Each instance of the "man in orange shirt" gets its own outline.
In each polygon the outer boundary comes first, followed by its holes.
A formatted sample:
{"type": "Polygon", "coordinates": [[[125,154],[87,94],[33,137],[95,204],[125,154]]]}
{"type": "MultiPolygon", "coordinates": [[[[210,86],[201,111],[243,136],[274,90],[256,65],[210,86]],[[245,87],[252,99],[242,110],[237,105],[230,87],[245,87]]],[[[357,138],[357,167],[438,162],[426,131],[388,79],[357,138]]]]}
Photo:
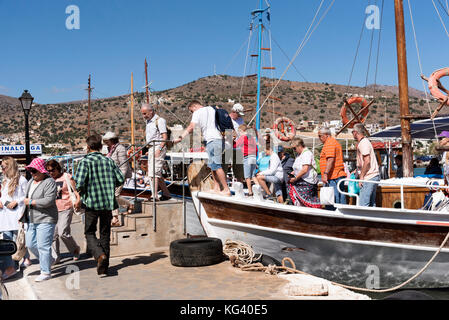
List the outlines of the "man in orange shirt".
{"type": "Polygon", "coordinates": [[[334,188],[335,199],[335,203],[346,204],[346,197],[338,190],[337,185],[340,180],[346,177],[346,174],[344,170],[342,147],[334,137],[332,137],[329,128],[322,127],[319,131],[318,136],[320,140],[324,145],[320,155],[320,166],[322,181],[325,185],[328,184],[334,188]]]}

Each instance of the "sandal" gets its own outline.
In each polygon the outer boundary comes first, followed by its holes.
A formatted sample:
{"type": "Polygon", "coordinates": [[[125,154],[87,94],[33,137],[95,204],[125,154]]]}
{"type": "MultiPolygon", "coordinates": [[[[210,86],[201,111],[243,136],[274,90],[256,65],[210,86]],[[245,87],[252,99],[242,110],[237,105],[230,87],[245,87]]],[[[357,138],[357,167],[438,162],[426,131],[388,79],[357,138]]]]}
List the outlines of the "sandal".
{"type": "Polygon", "coordinates": [[[135,205],[131,204],[127,207],[127,211],[124,213],[123,213],[124,215],[131,214],[134,212],[134,206],[135,205]]]}
{"type": "Polygon", "coordinates": [[[111,221],[111,227],[120,227],[121,225],[121,224],[118,218],[114,218],[116,219],[112,218],[114,219],[111,221]],[[116,221],[113,220],[117,219],[116,220],[116,221]]]}

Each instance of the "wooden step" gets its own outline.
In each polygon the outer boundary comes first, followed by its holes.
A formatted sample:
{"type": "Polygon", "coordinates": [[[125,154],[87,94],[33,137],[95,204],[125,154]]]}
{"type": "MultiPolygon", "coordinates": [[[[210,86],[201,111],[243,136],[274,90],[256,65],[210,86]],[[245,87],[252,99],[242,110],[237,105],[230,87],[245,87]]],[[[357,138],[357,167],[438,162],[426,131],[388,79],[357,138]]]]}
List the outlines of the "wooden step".
{"type": "Polygon", "coordinates": [[[153,202],[145,200],[142,204],[142,213],[125,215],[123,221],[124,225],[121,227],[115,227],[111,228],[111,257],[130,255],[151,252],[158,248],[168,248],[171,241],[185,237],[184,233],[184,219],[182,210],[183,206],[182,201],[178,200],[171,200],[156,203],[156,231],[154,231],[153,220],[153,202]]]}

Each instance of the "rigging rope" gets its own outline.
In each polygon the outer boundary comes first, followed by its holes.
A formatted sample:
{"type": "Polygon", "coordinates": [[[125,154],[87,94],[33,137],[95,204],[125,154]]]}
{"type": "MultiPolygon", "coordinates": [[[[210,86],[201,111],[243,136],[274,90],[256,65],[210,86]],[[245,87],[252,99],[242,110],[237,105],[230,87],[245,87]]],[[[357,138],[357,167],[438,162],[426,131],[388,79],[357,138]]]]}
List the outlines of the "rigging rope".
{"type": "MultiPolygon", "coordinates": [[[[423,75],[423,69],[421,60],[419,47],[417,39],[416,31],[414,21],[410,0],[408,0],[408,3],[411,21],[412,28],[414,37],[415,45],[417,52],[418,63],[419,65],[420,70],[420,74],[423,75]]],[[[430,101],[427,90],[427,87],[423,78],[422,82],[424,90],[426,97],[426,103],[428,107],[430,117],[432,115],[432,111],[430,105],[430,101]]],[[[433,130],[434,128],[435,139],[438,141],[436,125],[435,124],[434,119],[430,119],[432,120],[433,130]]]]}
{"type": "Polygon", "coordinates": [[[249,36],[247,40],[248,43],[246,55],[244,69],[244,73],[242,77],[241,86],[239,97],[239,104],[241,101],[242,93],[243,89],[244,81],[246,75],[246,71],[248,56],[250,45],[250,41],[252,33],[252,28],[250,28],[250,31],[249,36]]]}
{"type": "Polygon", "coordinates": [[[440,20],[445,31],[447,36],[449,37],[449,33],[444,22],[436,5],[434,1],[435,0],[432,0],[432,2],[440,20]]]}
{"type": "MultiPolygon", "coordinates": [[[[254,259],[254,252],[252,251],[252,247],[245,243],[240,241],[236,241],[226,240],[223,251],[230,259],[233,266],[240,267],[242,271],[264,271],[270,274],[276,274],[279,272],[277,271],[295,273],[314,276],[310,274],[296,269],[296,266],[291,258],[285,257],[282,261],[282,266],[278,266],[270,265],[266,267],[259,263],[253,263],[251,262],[259,259],[254,259]],[[291,268],[285,266],[285,261],[289,261],[292,266],[291,268]]],[[[352,290],[375,293],[384,293],[398,290],[414,280],[426,270],[438,255],[449,239],[449,231],[440,246],[428,262],[414,275],[407,280],[400,284],[391,288],[385,289],[370,289],[346,285],[331,281],[329,281],[331,284],[352,290]]]]}
{"type": "Polygon", "coordinates": [[[319,7],[305,36],[292,59],[281,76],[276,83],[276,84],[270,92],[267,97],[258,109],[255,114],[249,122],[249,126],[252,123],[257,115],[258,112],[262,109],[269,97],[274,91],[279,84],[282,79],[285,75],[288,70],[304,47],[314,32],[321,23],[324,18],[332,7],[336,0],[332,0],[332,2],[326,10],[323,15],[320,19],[315,27],[311,30],[312,27],[324,2],[324,0],[322,0],[319,7]]]}

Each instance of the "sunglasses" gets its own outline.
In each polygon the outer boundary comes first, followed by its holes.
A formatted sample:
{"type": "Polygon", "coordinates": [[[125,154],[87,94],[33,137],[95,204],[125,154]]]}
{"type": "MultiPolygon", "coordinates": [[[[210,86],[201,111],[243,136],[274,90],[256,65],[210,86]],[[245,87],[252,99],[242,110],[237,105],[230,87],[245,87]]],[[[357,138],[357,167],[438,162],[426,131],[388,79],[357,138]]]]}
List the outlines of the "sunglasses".
{"type": "Polygon", "coordinates": [[[31,174],[35,174],[39,171],[33,168],[30,168],[29,170],[31,174]]]}
{"type": "Polygon", "coordinates": [[[47,171],[51,173],[51,172],[55,172],[57,170],[54,168],[50,169],[47,169],[47,171]]]}

